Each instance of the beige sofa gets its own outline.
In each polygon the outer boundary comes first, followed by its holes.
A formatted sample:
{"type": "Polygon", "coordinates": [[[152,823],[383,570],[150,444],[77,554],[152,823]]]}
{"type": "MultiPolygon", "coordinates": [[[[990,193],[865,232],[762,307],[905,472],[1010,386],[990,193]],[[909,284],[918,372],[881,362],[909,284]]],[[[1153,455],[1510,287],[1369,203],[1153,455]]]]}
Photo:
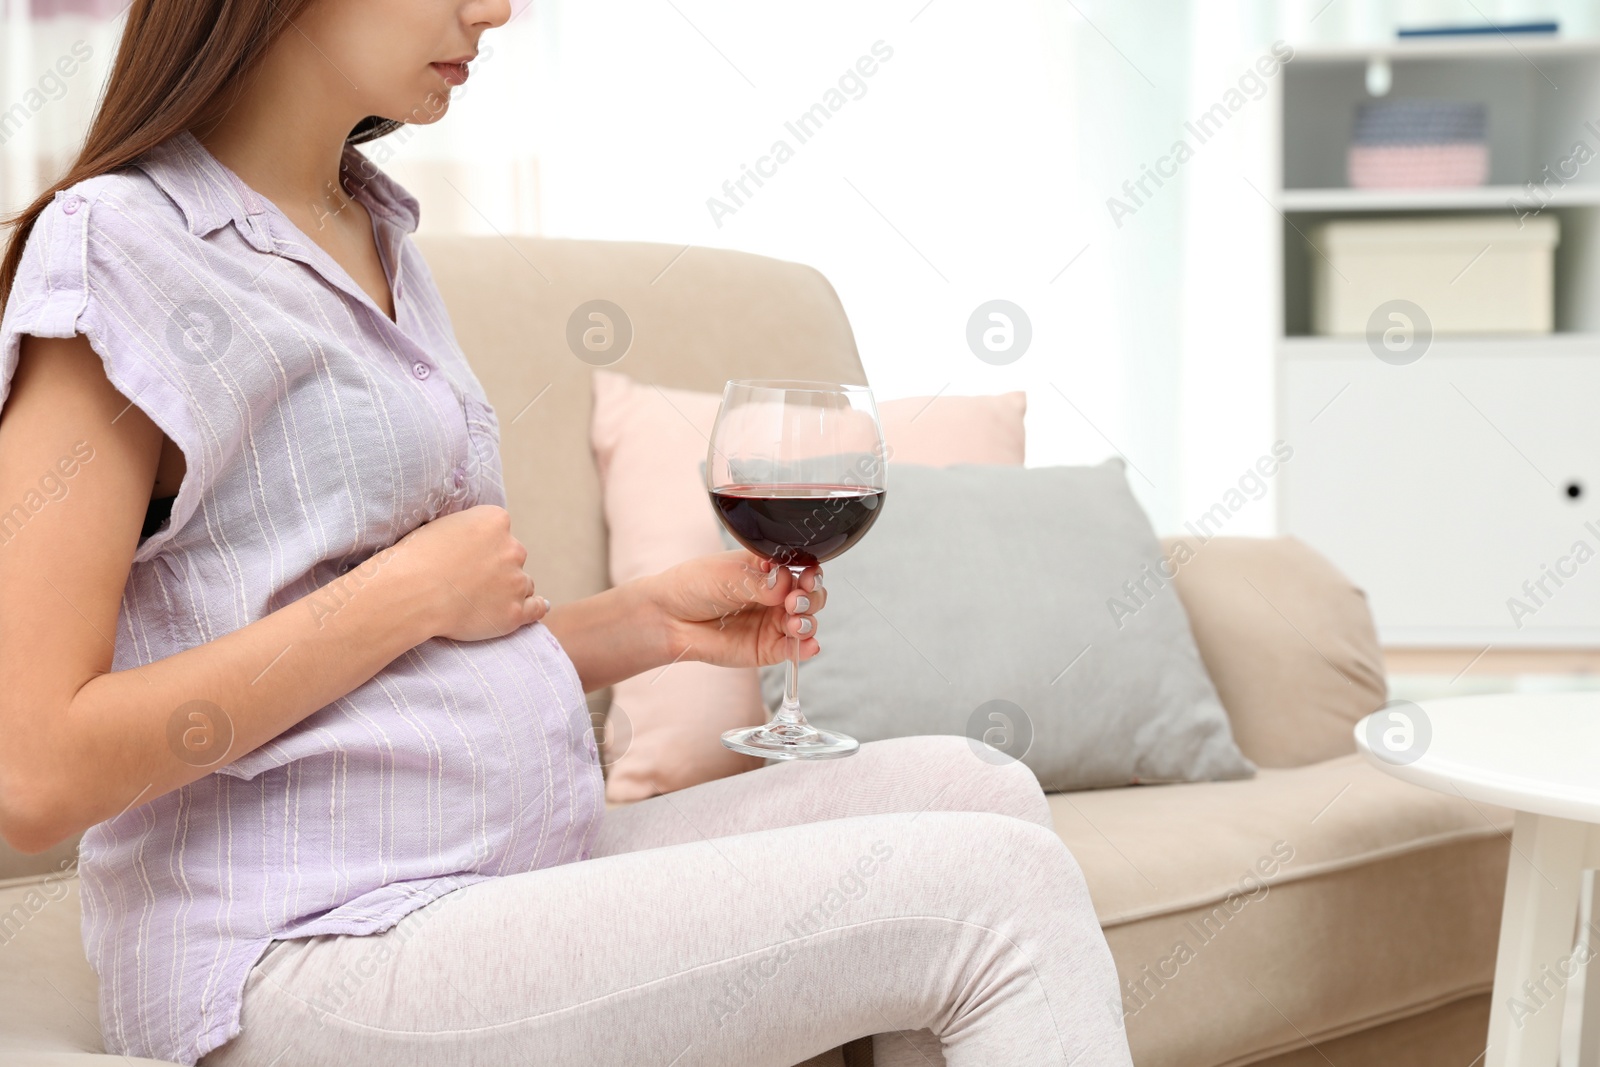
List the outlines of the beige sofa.
{"type": "MultiPolygon", "coordinates": [[[[1384,700],[1382,664],[1363,596],[1318,557],[1294,541],[1218,539],[1199,547],[1177,579],[1202,651],[1245,751],[1263,767],[1254,780],[1108,790],[1051,797],[1058,832],[1081,863],[1126,988],[1127,1027],[1138,1067],[1219,1067],[1223,1065],[1467,1067],[1482,1050],[1507,851],[1508,815],[1398,783],[1355,757],[1349,724],[1384,700]]],[[[632,347],[614,367],[648,383],[717,391],[727,377],[776,376],[865,381],[846,316],[827,281],[809,268],[730,252],[651,245],[464,237],[423,242],[461,339],[499,411],[511,511],[543,593],[560,602],[606,586],[605,526],[587,435],[591,367],[566,346],[567,319],[582,302],[606,298],[623,308],[634,328],[632,347]]],[[[80,950],[77,888],[69,844],[40,857],[1,856],[0,931],[0,1064],[78,1065],[102,1059],[94,978],[80,950]]],[[[843,1050],[820,1051],[815,1064],[867,1063],[871,1042],[858,1040],[843,1050]]],[[[602,715],[607,693],[591,697],[602,715]]]]}

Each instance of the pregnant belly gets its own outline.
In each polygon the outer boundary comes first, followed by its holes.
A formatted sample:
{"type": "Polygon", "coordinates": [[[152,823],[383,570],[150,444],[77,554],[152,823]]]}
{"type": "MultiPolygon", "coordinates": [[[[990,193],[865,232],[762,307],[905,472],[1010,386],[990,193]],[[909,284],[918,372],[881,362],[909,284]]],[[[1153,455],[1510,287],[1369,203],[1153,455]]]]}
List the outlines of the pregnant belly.
{"type": "Polygon", "coordinates": [[[569,760],[596,764],[588,708],[572,663],[548,629],[541,622],[500,638],[475,643],[432,639],[405,653],[366,683],[255,750],[217,769],[219,774],[246,780],[310,757],[337,754],[347,762],[427,778],[459,777],[470,771],[472,781],[500,780],[524,766],[569,760]]]}
{"type": "Polygon", "coordinates": [[[603,811],[603,785],[587,709],[575,671],[553,636],[541,624],[490,642],[432,641],[411,651],[361,688],[220,771],[93,828],[85,838],[86,871],[107,883],[133,877],[155,898],[228,898],[240,908],[239,921],[279,929],[387,886],[459,874],[500,875],[582,859],[603,811]]]}

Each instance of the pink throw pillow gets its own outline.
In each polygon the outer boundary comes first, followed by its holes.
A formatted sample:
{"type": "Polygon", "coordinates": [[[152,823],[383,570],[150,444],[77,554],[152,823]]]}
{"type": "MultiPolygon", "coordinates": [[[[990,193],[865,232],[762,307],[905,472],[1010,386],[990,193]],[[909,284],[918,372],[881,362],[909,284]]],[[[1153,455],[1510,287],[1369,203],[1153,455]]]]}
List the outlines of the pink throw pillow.
{"type": "MultiPolygon", "coordinates": [[[[597,369],[595,373],[591,441],[600,475],[609,539],[609,576],[614,585],[659,572],[693,557],[726,551],[699,472],[721,395],[640,384],[623,374],[597,369]]],[[[727,750],[719,741],[722,731],[765,721],[757,668],[732,669],[684,660],[615,684],[606,737],[607,801],[633,801],[755,768],[763,761],[727,750]]],[[[1018,391],[994,396],[918,398],[886,401],[879,405],[890,461],[936,466],[964,463],[1022,465],[1026,395],[1018,391]]]]}

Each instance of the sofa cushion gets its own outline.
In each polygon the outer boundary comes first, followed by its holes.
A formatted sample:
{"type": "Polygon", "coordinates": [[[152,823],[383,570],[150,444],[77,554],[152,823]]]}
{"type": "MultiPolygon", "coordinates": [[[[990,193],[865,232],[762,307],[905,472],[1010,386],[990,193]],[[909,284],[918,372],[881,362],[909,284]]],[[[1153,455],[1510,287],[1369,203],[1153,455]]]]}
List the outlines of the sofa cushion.
{"type": "Polygon", "coordinates": [[[1296,538],[1168,538],[1164,543],[1165,556],[1176,565],[1175,584],[1187,612],[1198,649],[1230,719],[1235,740],[1246,756],[1262,767],[1296,767],[1354,752],[1353,723],[1385,704],[1386,686],[1382,654],[1364,593],[1319,554],[1296,538]]]}
{"type": "MultiPolygon", "coordinates": [[[[1182,604],[1168,582],[1157,577],[1161,548],[1148,518],[1129,489],[1123,459],[1113,458],[1093,466],[1013,467],[964,463],[941,469],[912,464],[890,466],[884,510],[864,539],[825,565],[830,599],[821,620],[821,651],[800,668],[799,695],[807,719],[820,729],[838,730],[863,742],[915,735],[965,735],[1026,763],[1046,790],[1098,788],[1140,782],[1240,778],[1254,772],[1231,739],[1228,719],[1197,651],[1182,604]]],[[[762,690],[768,709],[782,702],[787,666],[762,667],[762,690]]]]}
{"type": "Polygon", "coordinates": [[[1311,1041],[1423,1012],[1491,988],[1508,851],[1510,812],[1410,786],[1350,755],[1295,770],[1262,769],[1254,779],[1050,795],[1056,830],[1081,864],[1118,967],[1130,1042],[1139,1067],[1216,1067],[1293,1049],[1311,1041]]]}
{"type": "Polygon", "coordinates": [[[1482,1062],[1489,1023],[1491,998],[1487,993],[1464,998],[1419,1015],[1409,1016],[1346,1035],[1317,1040],[1314,1047],[1304,1042],[1295,1050],[1261,1060],[1251,1060],[1251,1067],[1326,1067],[1329,1062],[1340,1065],[1376,1064],[1381,1065],[1403,1064],[1407,1067],[1471,1067],[1482,1062]]]}

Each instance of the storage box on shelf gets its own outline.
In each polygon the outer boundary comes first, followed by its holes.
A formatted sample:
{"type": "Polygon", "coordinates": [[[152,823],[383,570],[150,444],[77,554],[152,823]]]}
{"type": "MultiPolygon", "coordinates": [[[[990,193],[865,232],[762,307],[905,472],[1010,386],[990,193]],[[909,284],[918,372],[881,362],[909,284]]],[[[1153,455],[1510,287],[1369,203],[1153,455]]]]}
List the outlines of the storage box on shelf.
{"type": "Polygon", "coordinates": [[[1486,138],[1486,107],[1471,101],[1381,100],[1360,104],[1347,157],[1348,183],[1356,188],[1424,188],[1484,185],[1488,176],[1489,158],[1486,138]]]}
{"type": "Polygon", "coordinates": [[[1600,41],[1484,38],[1398,42],[1370,47],[1300,48],[1277,86],[1281,135],[1276,201],[1284,216],[1277,256],[1281,327],[1276,391],[1279,434],[1297,450],[1279,480],[1279,527],[1324,551],[1368,591],[1385,645],[1404,648],[1600,649],[1600,562],[1600,507],[1600,431],[1594,426],[1593,398],[1600,395],[1600,41]],[[1487,185],[1435,188],[1351,188],[1347,157],[1360,105],[1371,102],[1364,73],[1373,59],[1386,59],[1393,73],[1389,99],[1474,101],[1486,108],[1487,185]],[[1412,300],[1435,318],[1402,354],[1385,348],[1379,305],[1394,299],[1412,300]],[[1400,260],[1379,253],[1371,238],[1384,229],[1410,246],[1400,260]],[[1433,237],[1462,226],[1450,248],[1433,237]]]}
{"type": "Polygon", "coordinates": [[[1384,306],[1395,299],[1410,302],[1420,309],[1432,334],[1549,333],[1553,327],[1553,256],[1560,235],[1557,220],[1549,215],[1522,221],[1506,216],[1447,216],[1418,218],[1339,220],[1321,223],[1307,231],[1309,240],[1322,254],[1312,260],[1312,330],[1319,335],[1365,336],[1377,312],[1381,329],[1389,328],[1384,306]]]}

